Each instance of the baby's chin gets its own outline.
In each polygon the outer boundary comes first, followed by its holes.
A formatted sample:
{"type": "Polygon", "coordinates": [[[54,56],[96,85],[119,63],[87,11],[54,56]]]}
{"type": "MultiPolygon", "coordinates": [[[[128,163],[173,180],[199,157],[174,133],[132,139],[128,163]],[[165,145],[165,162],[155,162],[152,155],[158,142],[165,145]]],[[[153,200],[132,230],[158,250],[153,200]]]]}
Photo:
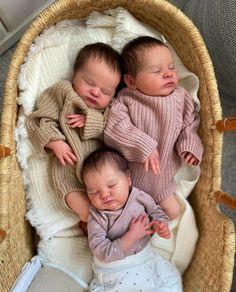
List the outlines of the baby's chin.
{"type": "Polygon", "coordinates": [[[160,92],[158,92],[160,93],[155,95],[157,96],[163,96],[163,97],[171,95],[175,90],[176,90],[177,86],[170,86],[165,88],[160,92]]]}
{"type": "Polygon", "coordinates": [[[97,209],[100,209],[102,211],[115,211],[123,208],[125,204],[118,204],[120,205],[116,204],[107,204],[99,208],[97,206],[97,209]]]}
{"type": "Polygon", "coordinates": [[[154,91],[144,92],[138,89],[136,90],[138,91],[145,95],[149,96],[153,96],[153,97],[157,96],[164,97],[171,95],[177,87],[176,85],[171,86],[170,84],[169,86],[167,86],[158,91],[154,91]]]}

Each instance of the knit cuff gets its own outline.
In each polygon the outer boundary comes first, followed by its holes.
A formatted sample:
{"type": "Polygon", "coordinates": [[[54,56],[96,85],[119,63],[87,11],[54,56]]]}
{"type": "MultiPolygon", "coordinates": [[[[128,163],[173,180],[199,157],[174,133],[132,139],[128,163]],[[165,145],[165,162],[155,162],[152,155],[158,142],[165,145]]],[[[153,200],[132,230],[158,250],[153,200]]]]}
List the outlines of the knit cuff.
{"type": "Polygon", "coordinates": [[[33,134],[32,139],[33,142],[40,151],[43,152],[45,151],[45,148],[44,148],[48,143],[50,141],[55,140],[65,140],[65,136],[59,132],[51,131],[52,132],[47,131],[49,130],[48,128],[46,129],[42,127],[40,130],[41,131],[37,131],[33,134]]]}
{"type": "Polygon", "coordinates": [[[171,184],[170,182],[169,185],[165,187],[161,193],[157,193],[159,194],[154,198],[154,201],[157,203],[155,204],[160,204],[161,201],[169,197],[170,195],[175,194],[176,190],[176,183],[174,179],[171,184]]]}
{"type": "Polygon", "coordinates": [[[144,162],[151,153],[155,150],[156,150],[157,144],[158,143],[149,136],[144,133],[143,132],[142,136],[138,136],[137,139],[138,142],[135,148],[136,148],[136,153],[138,154],[134,157],[134,161],[140,162],[144,162]]]}
{"type": "Polygon", "coordinates": [[[75,169],[75,167],[69,165],[61,166],[59,161],[58,161],[57,157],[53,157],[52,166],[52,180],[55,188],[62,197],[65,197],[66,194],[73,191],[84,191],[84,187],[76,176],[75,169]]]}
{"type": "Polygon", "coordinates": [[[122,152],[126,159],[130,161],[140,162],[140,163],[144,162],[151,153],[155,150],[157,146],[157,142],[148,135],[140,131],[135,131],[128,133],[124,133],[121,131],[116,133],[112,132],[112,127],[106,127],[104,134],[104,140],[105,144],[122,152]]]}
{"type": "Polygon", "coordinates": [[[104,116],[102,112],[92,109],[90,109],[86,111],[86,118],[85,125],[82,129],[81,127],[81,137],[83,140],[87,140],[93,138],[97,138],[103,133],[104,127],[104,116]]]}
{"type": "Polygon", "coordinates": [[[189,152],[195,156],[198,161],[196,165],[199,165],[201,161],[203,152],[203,146],[201,141],[199,137],[197,135],[195,139],[193,139],[193,137],[189,140],[182,140],[181,143],[176,144],[176,150],[179,156],[181,157],[182,153],[185,152],[189,152]]]}

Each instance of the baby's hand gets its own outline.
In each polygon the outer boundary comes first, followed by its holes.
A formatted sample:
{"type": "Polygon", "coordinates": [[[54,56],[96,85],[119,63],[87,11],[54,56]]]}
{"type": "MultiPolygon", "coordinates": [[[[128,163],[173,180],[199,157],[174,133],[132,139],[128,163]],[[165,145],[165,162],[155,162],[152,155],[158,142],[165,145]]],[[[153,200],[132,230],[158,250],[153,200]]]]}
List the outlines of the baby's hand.
{"type": "Polygon", "coordinates": [[[146,236],[154,233],[156,231],[153,231],[150,227],[149,223],[149,219],[147,215],[141,215],[137,218],[132,218],[132,219],[129,226],[129,233],[130,231],[133,235],[133,239],[134,237],[137,241],[138,240],[146,236]]]}
{"type": "Polygon", "coordinates": [[[190,165],[197,165],[198,161],[198,160],[192,153],[185,151],[187,152],[183,152],[181,155],[182,159],[184,159],[185,162],[190,165]]]}
{"type": "Polygon", "coordinates": [[[152,227],[159,236],[164,238],[169,239],[171,236],[170,231],[168,226],[165,222],[159,221],[153,221],[148,225],[152,226],[152,227]]]}
{"type": "Polygon", "coordinates": [[[56,140],[58,141],[49,141],[46,147],[52,150],[59,160],[62,166],[66,166],[66,162],[72,165],[79,160],[77,158],[74,154],[73,151],[69,145],[64,141],[60,140],[56,140]]]}
{"type": "Polygon", "coordinates": [[[144,166],[146,173],[149,169],[149,165],[153,171],[156,175],[160,174],[160,163],[158,151],[155,149],[147,158],[144,162],[144,166]]]}
{"type": "Polygon", "coordinates": [[[84,127],[85,123],[85,115],[79,114],[72,114],[70,115],[66,115],[67,123],[71,128],[75,128],[77,127],[79,128],[84,127]]]}

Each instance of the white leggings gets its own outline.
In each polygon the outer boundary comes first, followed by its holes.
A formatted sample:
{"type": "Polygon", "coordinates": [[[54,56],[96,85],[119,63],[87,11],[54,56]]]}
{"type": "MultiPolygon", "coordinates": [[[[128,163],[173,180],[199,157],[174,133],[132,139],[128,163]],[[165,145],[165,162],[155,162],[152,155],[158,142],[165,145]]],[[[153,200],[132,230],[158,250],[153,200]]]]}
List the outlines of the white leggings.
{"type": "Polygon", "coordinates": [[[109,263],[102,263],[95,258],[94,258],[93,262],[94,278],[90,285],[90,291],[97,292],[107,291],[108,292],[161,292],[182,292],[182,283],[180,274],[176,268],[172,264],[153,252],[149,244],[142,251],[135,255],[130,256],[122,260],[109,263]]]}

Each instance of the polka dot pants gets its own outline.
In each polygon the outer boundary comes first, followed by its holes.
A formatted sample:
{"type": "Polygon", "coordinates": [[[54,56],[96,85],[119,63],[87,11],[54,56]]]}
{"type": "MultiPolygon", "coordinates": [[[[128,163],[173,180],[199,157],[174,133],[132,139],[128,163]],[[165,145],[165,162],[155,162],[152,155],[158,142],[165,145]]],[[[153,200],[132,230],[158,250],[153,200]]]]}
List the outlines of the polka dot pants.
{"type": "Polygon", "coordinates": [[[90,291],[97,292],[105,291],[114,292],[182,292],[182,283],[180,274],[173,265],[158,255],[156,256],[149,245],[136,255],[129,256],[123,260],[105,264],[98,261],[99,260],[94,259],[93,267],[94,273],[94,278],[90,285],[90,291]]]}

